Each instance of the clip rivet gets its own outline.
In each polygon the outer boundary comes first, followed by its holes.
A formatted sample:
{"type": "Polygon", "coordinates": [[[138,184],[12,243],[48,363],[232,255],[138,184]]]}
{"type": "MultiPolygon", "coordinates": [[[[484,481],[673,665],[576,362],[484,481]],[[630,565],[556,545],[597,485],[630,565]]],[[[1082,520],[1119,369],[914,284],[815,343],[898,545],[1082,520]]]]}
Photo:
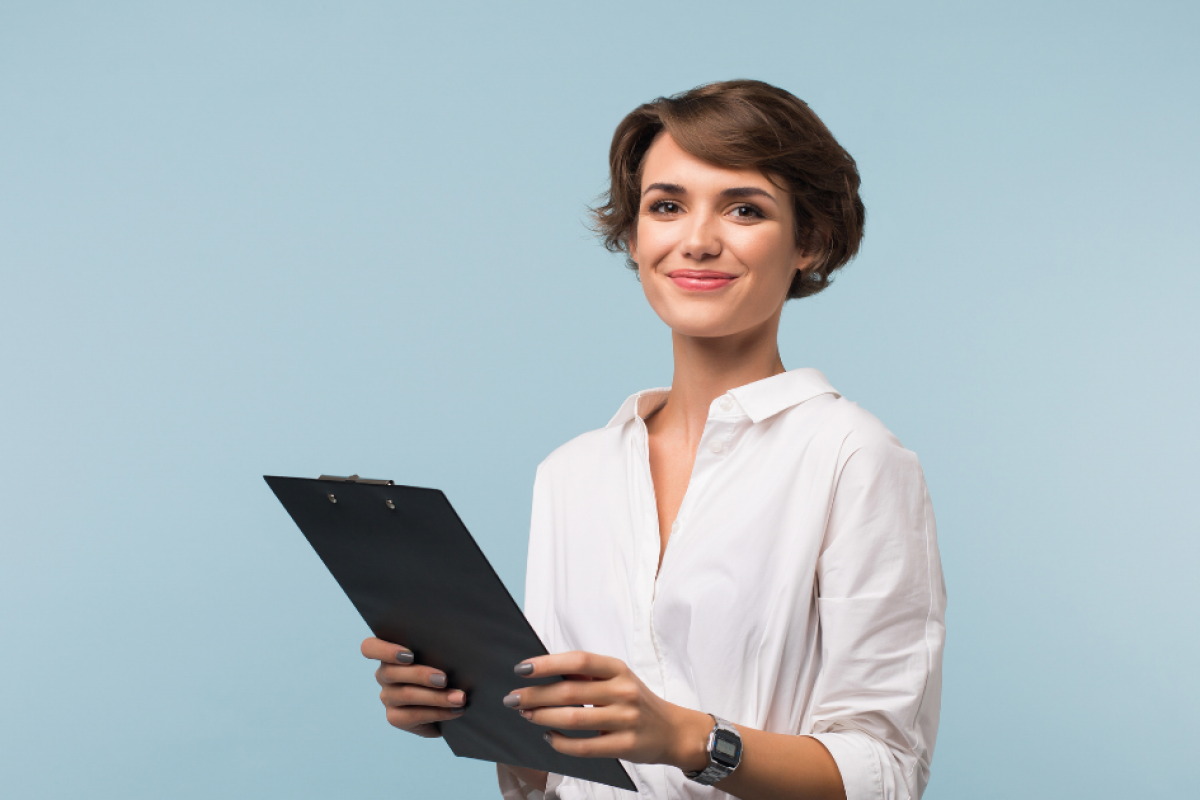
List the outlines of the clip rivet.
{"type": "Polygon", "coordinates": [[[330,502],[334,504],[338,502],[336,497],[333,493],[329,493],[327,496],[330,502]]]}
{"type": "Polygon", "coordinates": [[[388,509],[395,510],[395,506],[394,502],[390,499],[385,499],[385,503],[388,509]]]}

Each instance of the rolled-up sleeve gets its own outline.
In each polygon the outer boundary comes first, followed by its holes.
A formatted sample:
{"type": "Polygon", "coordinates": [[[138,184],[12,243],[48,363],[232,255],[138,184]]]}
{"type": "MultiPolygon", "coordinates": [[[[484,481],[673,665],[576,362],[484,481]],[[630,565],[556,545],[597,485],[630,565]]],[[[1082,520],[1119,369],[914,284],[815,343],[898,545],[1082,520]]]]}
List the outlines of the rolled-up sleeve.
{"type": "Polygon", "coordinates": [[[812,735],[826,747],[839,766],[848,800],[904,800],[920,798],[928,782],[938,722],[945,627],[946,595],[938,551],[934,518],[922,470],[915,455],[893,442],[873,442],[850,450],[838,477],[817,570],[822,662],[810,714],[812,735]]]}

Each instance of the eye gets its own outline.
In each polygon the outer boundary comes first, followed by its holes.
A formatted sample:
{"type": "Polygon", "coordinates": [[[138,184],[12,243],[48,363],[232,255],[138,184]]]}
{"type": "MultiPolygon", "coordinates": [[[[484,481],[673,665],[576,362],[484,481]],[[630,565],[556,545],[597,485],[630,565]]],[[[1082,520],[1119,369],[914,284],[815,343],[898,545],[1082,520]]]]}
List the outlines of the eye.
{"type": "Polygon", "coordinates": [[[678,213],[682,210],[676,202],[669,200],[661,200],[653,203],[649,206],[649,210],[653,213],[658,213],[673,214],[678,213]]]}
{"type": "Polygon", "coordinates": [[[738,218],[747,219],[762,218],[765,216],[759,208],[751,204],[740,204],[732,210],[733,215],[738,218]]]}

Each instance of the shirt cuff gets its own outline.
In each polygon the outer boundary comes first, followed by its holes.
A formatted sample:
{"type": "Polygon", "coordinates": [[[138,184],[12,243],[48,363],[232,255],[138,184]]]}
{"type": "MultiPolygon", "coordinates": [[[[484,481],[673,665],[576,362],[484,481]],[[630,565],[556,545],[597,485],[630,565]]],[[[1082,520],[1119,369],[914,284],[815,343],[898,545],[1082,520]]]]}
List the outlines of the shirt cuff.
{"type": "Polygon", "coordinates": [[[557,800],[557,788],[561,780],[561,776],[551,773],[548,776],[546,792],[544,792],[523,781],[504,765],[497,763],[497,776],[503,800],[557,800]]]}
{"type": "Polygon", "coordinates": [[[842,779],[847,800],[884,800],[883,782],[877,753],[870,736],[854,731],[843,731],[813,734],[807,734],[821,743],[835,760],[842,779]]]}
{"type": "Polygon", "coordinates": [[[544,800],[544,793],[521,780],[511,771],[502,764],[497,763],[497,776],[503,800],[544,800]]]}

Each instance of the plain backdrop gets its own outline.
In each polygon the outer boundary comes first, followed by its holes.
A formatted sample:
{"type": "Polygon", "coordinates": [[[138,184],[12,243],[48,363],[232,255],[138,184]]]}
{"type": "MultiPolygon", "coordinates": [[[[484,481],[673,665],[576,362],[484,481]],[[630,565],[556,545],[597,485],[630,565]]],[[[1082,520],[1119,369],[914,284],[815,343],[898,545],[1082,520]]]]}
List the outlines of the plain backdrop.
{"type": "Polygon", "coordinates": [[[587,231],[587,207],[605,187],[608,140],[618,120],[638,103],[714,80],[748,76],[779,84],[808,101],[859,162],[869,219],[863,252],[822,296],[788,304],[780,338],[785,365],[821,368],[840,391],[880,417],[923,462],[934,501],[950,599],[943,710],[928,799],[1194,797],[1198,702],[1197,352],[1200,17],[1196,3],[360,3],[2,3],[0,10],[0,795],[13,798],[494,798],[492,765],[454,758],[442,742],[418,740],[386,725],[369,663],[357,651],[367,629],[259,477],[353,473],[444,489],[514,594],[521,597],[533,469],[556,445],[604,423],[631,392],[671,381],[669,333],[646,305],[635,277],[587,231]]]}

